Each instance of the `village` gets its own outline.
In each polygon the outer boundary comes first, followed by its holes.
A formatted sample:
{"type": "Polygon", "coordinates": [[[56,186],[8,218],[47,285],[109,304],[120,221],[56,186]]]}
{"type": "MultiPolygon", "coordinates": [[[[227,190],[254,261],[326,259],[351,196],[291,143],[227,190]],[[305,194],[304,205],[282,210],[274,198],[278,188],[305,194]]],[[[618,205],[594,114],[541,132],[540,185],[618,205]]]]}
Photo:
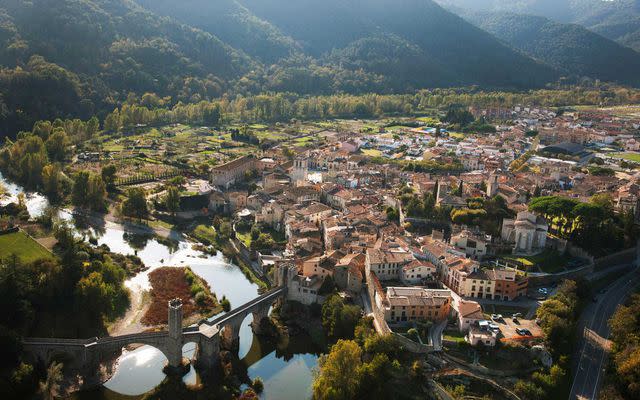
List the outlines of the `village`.
{"type": "MultiPolygon", "coordinates": [[[[549,287],[538,290],[547,275],[581,269],[603,254],[590,254],[551,230],[555,223],[528,209],[530,198],[558,195],[586,203],[594,195],[607,193],[616,212],[638,214],[640,150],[640,110],[631,108],[559,111],[517,105],[513,108],[465,109],[474,122],[467,133],[455,132],[462,124],[442,122],[432,117],[388,121],[346,120],[330,122],[239,126],[209,132],[207,128],[192,130],[185,126],[154,128],[139,126],[118,139],[106,139],[91,151],[79,153],[73,169],[97,169],[106,163],[119,163],[117,183],[124,185],[143,185],[150,200],[162,197],[162,182],[179,175],[191,177],[182,187],[179,217],[186,219],[218,214],[231,216],[235,237],[260,276],[268,276],[275,264],[293,260],[297,268],[298,299],[305,305],[323,301],[319,290],[325,280],[330,278],[341,291],[356,299],[367,285],[375,287],[373,303],[391,325],[406,325],[418,320],[436,322],[451,314],[458,315],[460,330],[465,332],[487,318],[479,299],[500,301],[487,309],[512,309],[527,311],[524,300],[551,294],[549,287]],[[485,221],[488,215],[481,204],[500,197],[500,220],[485,221]],[[473,131],[480,120],[482,133],[473,131]]],[[[494,328],[482,333],[484,343],[494,345],[501,332],[494,328]]],[[[477,329],[471,329],[470,341],[476,342],[477,329]]],[[[529,333],[540,331],[533,325],[529,333]]]]}
{"type": "MultiPolygon", "coordinates": [[[[371,320],[378,335],[393,334],[406,351],[425,355],[432,366],[456,365],[489,376],[532,372],[530,361],[549,369],[554,363],[554,349],[545,348],[545,327],[537,312],[545,301],[556,294],[564,280],[597,280],[592,289],[594,304],[600,291],[621,276],[621,269],[606,270],[612,266],[630,266],[635,258],[635,226],[640,220],[640,109],[632,107],[606,109],[564,110],[519,106],[511,108],[452,108],[445,114],[372,120],[293,121],[271,125],[231,125],[212,128],[182,125],[136,126],[115,135],[103,135],[78,146],[66,172],[113,170],[110,183],[120,194],[132,188],[142,189],[150,210],[144,218],[157,236],[178,228],[213,254],[218,250],[244,268],[244,273],[263,288],[286,286],[288,300],[307,306],[320,305],[337,292],[344,302],[358,305],[371,320]],[[176,187],[180,198],[171,205],[165,200],[176,187]]],[[[124,199],[122,194],[108,198],[108,216],[120,218],[117,204],[124,199]]]]}

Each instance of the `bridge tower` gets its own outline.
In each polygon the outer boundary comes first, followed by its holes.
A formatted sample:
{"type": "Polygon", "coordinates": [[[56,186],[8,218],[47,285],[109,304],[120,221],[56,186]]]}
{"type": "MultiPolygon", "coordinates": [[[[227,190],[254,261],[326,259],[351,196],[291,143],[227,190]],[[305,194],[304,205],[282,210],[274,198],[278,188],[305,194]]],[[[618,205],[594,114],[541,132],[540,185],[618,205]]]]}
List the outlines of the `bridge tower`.
{"type": "Polygon", "coordinates": [[[182,321],[183,317],[182,308],[182,300],[178,298],[168,301],[168,322],[169,336],[174,339],[178,339],[182,337],[182,321]]]}
{"type": "Polygon", "coordinates": [[[168,338],[167,342],[166,355],[168,359],[168,366],[175,369],[182,367],[182,348],[183,344],[182,327],[183,314],[182,309],[182,300],[178,298],[168,301],[168,338]]]}

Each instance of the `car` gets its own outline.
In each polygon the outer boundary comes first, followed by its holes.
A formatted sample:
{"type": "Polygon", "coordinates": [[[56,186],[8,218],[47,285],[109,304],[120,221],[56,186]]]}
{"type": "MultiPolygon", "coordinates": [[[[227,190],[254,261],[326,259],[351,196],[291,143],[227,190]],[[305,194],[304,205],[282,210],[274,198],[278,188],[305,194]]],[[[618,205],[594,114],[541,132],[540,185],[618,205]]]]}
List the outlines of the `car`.
{"type": "Polygon", "coordinates": [[[522,329],[522,330],[524,333],[524,335],[529,336],[533,336],[532,332],[530,330],[526,329],[522,329]]]}
{"type": "Polygon", "coordinates": [[[521,328],[516,328],[516,330],[515,330],[518,335],[522,336],[526,336],[526,330],[521,328]]]}
{"type": "Polygon", "coordinates": [[[496,314],[492,314],[491,317],[491,319],[495,321],[496,320],[497,320],[498,315],[496,314]]]}
{"type": "Polygon", "coordinates": [[[517,312],[517,313],[512,314],[513,319],[514,318],[517,318],[522,317],[522,313],[517,312]]]}
{"type": "Polygon", "coordinates": [[[516,323],[520,323],[519,322],[518,318],[514,316],[513,318],[512,316],[512,322],[516,323]]]}

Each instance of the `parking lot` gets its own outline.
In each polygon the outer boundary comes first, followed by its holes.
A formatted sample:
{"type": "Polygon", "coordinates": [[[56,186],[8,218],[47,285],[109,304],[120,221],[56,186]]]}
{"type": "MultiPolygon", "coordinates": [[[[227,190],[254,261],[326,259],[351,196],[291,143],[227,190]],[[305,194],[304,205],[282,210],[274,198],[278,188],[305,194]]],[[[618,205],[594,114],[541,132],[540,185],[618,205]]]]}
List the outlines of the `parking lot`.
{"type": "Polygon", "coordinates": [[[535,322],[535,320],[529,320],[521,318],[518,318],[516,323],[512,320],[511,315],[503,315],[503,319],[493,322],[499,326],[502,337],[501,340],[505,341],[514,340],[526,340],[542,338],[543,334],[541,329],[535,322]],[[517,333],[516,329],[525,329],[531,332],[531,335],[521,335],[517,333]]]}

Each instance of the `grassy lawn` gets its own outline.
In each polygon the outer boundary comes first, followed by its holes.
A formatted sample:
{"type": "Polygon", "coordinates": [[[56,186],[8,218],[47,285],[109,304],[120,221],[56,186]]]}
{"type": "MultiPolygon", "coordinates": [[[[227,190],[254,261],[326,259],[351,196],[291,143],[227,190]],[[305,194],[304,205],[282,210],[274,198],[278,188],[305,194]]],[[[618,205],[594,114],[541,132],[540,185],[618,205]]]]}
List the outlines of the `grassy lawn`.
{"type": "Polygon", "coordinates": [[[297,138],[293,139],[292,143],[293,141],[294,146],[301,147],[311,143],[311,142],[315,140],[315,137],[313,136],[304,136],[306,137],[297,138]]]}
{"type": "Polygon", "coordinates": [[[251,124],[253,125],[249,125],[250,130],[251,129],[255,129],[260,130],[269,128],[267,127],[269,126],[262,124],[251,124]]]}
{"type": "Polygon", "coordinates": [[[245,232],[241,232],[237,231],[236,234],[237,239],[244,243],[247,247],[250,247],[251,243],[251,232],[249,231],[245,232]]]}
{"type": "Polygon", "coordinates": [[[464,333],[457,331],[445,331],[443,334],[443,340],[445,340],[453,342],[464,342],[465,333],[464,333]]]}
{"type": "Polygon", "coordinates": [[[22,232],[18,232],[2,235],[0,235],[0,258],[5,258],[15,253],[23,262],[31,262],[38,259],[45,258],[52,258],[53,255],[33,239],[22,232]]]}
{"type": "Polygon", "coordinates": [[[637,162],[640,163],[640,153],[632,152],[627,152],[623,153],[614,153],[610,155],[613,157],[618,158],[633,162],[637,162]]]}
{"type": "Polygon", "coordinates": [[[523,256],[507,255],[502,257],[505,259],[520,262],[528,269],[537,266],[542,272],[549,273],[555,273],[563,271],[570,259],[567,255],[560,255],[556,250],[546,250],[543,252],[533,256],[523,256]]]}
{"type": "Polygon", "coordinates": [[[365,149],[361,151],[363,154],[368,156],[371,157],[380,157],[382,156],[382,152],[380,150],[374,149],[365,149]]]}
{"type": "Polygon", "coordinates": [[[202,225],[198,225],[193,231],[192,235],[199,240],[205,242],[214,243],[216,239],[216,233],[214,228],[208,226],[202,225]]]}

